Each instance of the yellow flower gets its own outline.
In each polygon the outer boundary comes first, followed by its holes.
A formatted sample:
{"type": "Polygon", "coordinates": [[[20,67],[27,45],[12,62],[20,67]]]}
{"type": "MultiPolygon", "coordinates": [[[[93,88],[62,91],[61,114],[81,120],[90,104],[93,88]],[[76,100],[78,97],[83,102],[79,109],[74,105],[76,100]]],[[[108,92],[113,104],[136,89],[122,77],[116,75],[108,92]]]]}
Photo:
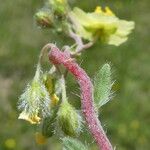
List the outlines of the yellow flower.
{"type": "Polygon", "coordinates": [[[39,118],[37,114],[33,115],[31,115],[25,111],[24,111],[19,115],[18,119],[22,119],[27,121],[31,123],[32,124],[39,124],[41,119],[40,116],[39,118]]]}
{"type": "Polygon", "coordinates": [[[105,7],[105,8],[104,12],[101,7],[97,7],[95,11],[96,12],[88,13],[87,13],[82,10],[78,8],[74,8],[74,10],[70,12],[70,15],[69,15],[74,25],[74,29],[76,33],[80,35],[81,37],[90,41],[94,40],[96,38],[105,43],[118,46],[119,45],[126,41],[128,38],[128,34],[131,33],[131,32],[134,27],[134,22],[130,21],[121,20],[117,17],[115,15],[110,9],[109,7],[105,7]]]}
{"type": "Polygon", "coordinates": [[[98,6],[96,7],[94,12],[97,13],[103,13],[103,11],[101,6],[98,6]]]}

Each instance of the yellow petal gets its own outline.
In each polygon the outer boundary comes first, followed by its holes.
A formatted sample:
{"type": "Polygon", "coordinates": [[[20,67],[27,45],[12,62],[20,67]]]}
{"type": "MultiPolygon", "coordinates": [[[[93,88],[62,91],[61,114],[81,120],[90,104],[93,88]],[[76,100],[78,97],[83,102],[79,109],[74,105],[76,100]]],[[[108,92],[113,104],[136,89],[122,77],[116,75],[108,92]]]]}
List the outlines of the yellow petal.
{"type": "Polygon", "coordinates": [[[41,119],[41,118],[36,115],[32,117],[31,116],[32,123],[35,124],[39,124],[41,119]]]}
{"type": "Polygon", "coordinates": [[[103,11],[101,7],[102,6],[98,6],[96,7],[94,12],[97,13],[103,13],[103,11]]]}
{"type": "Polygon", "coordinates": [[[27,113],[24,111],[19,115],[18,119],[22,119],[27,121],[31,123],[32,124],[39,124],[41,119],[41,118],[36,115],[32,116],[31,116],[27,113]]]}
{"type": "Polygon", "coordinates": [[[109,7],[105,7],[105,14],[109,16],[115,16],[115,15],[109,7]]]}
{"type": "Polygon", "coordinates": [[[54,94],[51,96],[51,100],[52,106],[56,106],[57,105],[59,101],[59,96],[58,98],[56,94],[54,94]]]}

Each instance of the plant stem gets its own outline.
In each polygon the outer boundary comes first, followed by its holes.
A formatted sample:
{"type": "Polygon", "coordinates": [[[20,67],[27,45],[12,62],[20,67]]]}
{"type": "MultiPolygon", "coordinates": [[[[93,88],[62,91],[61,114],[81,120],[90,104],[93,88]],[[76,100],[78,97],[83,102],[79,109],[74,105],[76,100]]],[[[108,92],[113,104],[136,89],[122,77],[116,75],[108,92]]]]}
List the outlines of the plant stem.
{"type": "Polygon", "coordinates": [[[74,39],[77,45],[77,49],[76,47],[75,53],[72,54],[72,56],[76,56],[77,55],[83,51],[91,47],[94,43],[94,41],[88,42],[90,43],[83,44],[82,38],[78,35],[72,31],[70,29],[69,34],[69,36],[73,39],[74,39]]]}
{"type": "Polygon", "coordinates": [[[55,46],[51,46],[51,50],[49,54],[49,58],[52,63],[55,64],[63,64],[66,68],[69,71],[74,75],[77,81],[80,86],[81,90],[81,96],[82,102],[81,100],[82,107],[82,111],[84,115],[86,122],[91,133],[95,139],[100,150],[113,150],[112,146],[103,129],[101,124],[95,111],[94,105],[93,94],[93,87],[92,83],[90,79],[84,70],[74,61],[72,59],[68,52],[62,52],[55,46]]]}
{"type": "Polygon", "coordinates": [[[49,48],[52,48],[50,47],[54,45],[51,43],[49,43],[45,45],[41,50],[39,58],[39,63],[42,64],[43,58],[45,56],[43,55],[47,53],[49,48]]]}
{"type": "Polygon", "coordinates": [[[61,82],[62,96],[62,102],[66,102],[67,101],[66,92],[65,79],[63,74],[61,77],[61,82]]]}
{"type": "MultiPolygon", "coordinates": [[[[44,54],[48,53],[48,49],[49,49],[53,46],[55,45],[51,43],[49,43],[45,45],[41,50],[38,62],[38,65],[41,65],[43,60],[44,54]]],[[[55,72],[55,68],[60,75],[62,74],[60,70],[58,65],[56,63],[55,66],[54,64],[50,70],[50,72],[55,72]]]]}

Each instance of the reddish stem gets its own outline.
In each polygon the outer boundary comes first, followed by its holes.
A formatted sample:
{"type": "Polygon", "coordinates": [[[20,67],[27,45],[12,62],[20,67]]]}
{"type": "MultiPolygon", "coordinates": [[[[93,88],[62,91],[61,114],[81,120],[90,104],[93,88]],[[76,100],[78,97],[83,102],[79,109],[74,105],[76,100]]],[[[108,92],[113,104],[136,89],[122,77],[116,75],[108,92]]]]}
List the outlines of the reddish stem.
{"type": "Polygon", "coordinates": [[[82,102],[81,100],[82,107],[82,111],[83,113],[89,129],[96,141],[98,145],[99,149],[104,150],[113,150],[112,146],[107,137],[102,127],[94,108],[93,95],[93,87],[92,83],[90,79],[86,73],[71,57],[69,52],[67,51],[63,52],[59,50],[55,45],[51,46],[51,50],[49,54],[49,58],[52,63],[56,65],[57,64],[63,64],[66,68],[69,71],[74,75],[76,79],[80,86],[81,90],[81,96],[82,102]]]}

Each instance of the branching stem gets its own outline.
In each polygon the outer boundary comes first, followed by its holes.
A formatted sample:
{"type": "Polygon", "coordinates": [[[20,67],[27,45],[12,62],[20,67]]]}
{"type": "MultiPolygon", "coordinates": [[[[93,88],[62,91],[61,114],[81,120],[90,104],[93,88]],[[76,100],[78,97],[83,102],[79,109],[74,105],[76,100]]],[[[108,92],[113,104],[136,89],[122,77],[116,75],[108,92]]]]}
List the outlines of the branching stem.
{"type": "Polygon", "coordinates": [[[94,43],[94,41],[92,41],[86,44],[83,44],[82,38],[78,35],[72,31],[70,29],[69,34],[69,35],[73,40],[74,38],[75,44],[76,42],[77,47],[75,51],[72,55],[73,56],[75,56],[79,54],[83,51],[91,47],[94,43]]]}

